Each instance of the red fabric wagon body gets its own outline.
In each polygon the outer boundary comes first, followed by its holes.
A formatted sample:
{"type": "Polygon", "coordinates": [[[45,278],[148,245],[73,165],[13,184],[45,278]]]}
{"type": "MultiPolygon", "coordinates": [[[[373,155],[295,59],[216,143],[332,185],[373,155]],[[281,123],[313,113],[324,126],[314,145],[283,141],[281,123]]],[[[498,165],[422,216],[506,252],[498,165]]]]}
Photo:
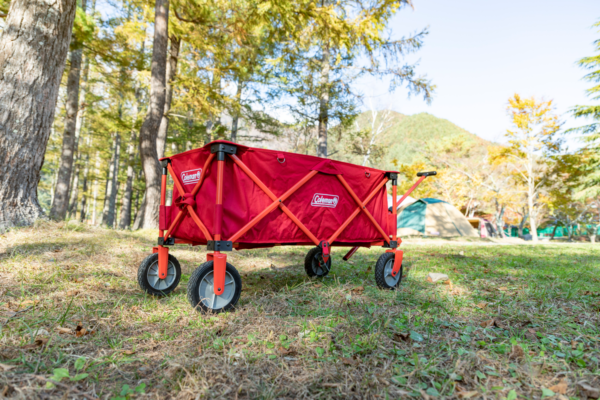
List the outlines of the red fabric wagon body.
{"type": "MultiPolygon", "coordinates": [[[[338,177],[342,177],[359,199],[364,200],[373,192],[372,200],[365,207],[388,236],[397,225],[390,221],[387,200],[385,171],[316,157],[236,145],[236,155],[278,199],[309,174],[316,173],[309,180],[292,193],[282,203],[320,241],[329,239],[357,208],[357,204],[338,177]]],[[[222,228],[221,237],[227,241],[274,202],[234,161],[226,160],[223,176],[222,228]]],[[[209,232],[215,232],[217,180],[217,162],[213,161],[202,171],[211,154],[211,144],[204,147],[169,157],[174,174],[188,193],[192,191],[204,171],[205,177],[200,190],[193,198],[192,206],[209,232]]],[[[251,248],[279,244],[307,245],[314,242],[278,206],[239,238],[233,245],[237,248],[251,248]]],[[[365,213],[361,211],[330,245],[345,245],[368,246],[385,241],[383,236],[365,213]]],[[[172,233],[173,237],[197,244],[206,244],[208,240],[191,218],[185,218],[172,233]]],[[[162,206],[160,217],[161,229],[168,229],[183,203],[178,200],[184,194],[174,187],[172,206],[162,206]]]]}
{"type": "MultiPolygon", "coordinates": [[[[176,258],[169,254],[169,246],[179,243],[206,245],[209,252],[206,262],[193,272],[188,283],[188,298],[192,306],[204,311],[220,312],[234,308],[241,294],[241,278],[234,266],[228,263],[226,252],[235,249],[265,247],[277,245],[316,245],[305,257],[305,270],[310,277],[324,277],[331,269],[330,246],[349,246],[353,248],[344,256],[345,261],[360,247],[382,245],[388,248],[375,265],[375,276],[378,287],[391,290],[399,285],[402,275],[402,251],[397,248],[401,242],[396,235],[396,217],[398,200],[396,196],[397,173],[310,156],[248,147],[225,141],[215,141],[201,148],[162,159],[163,172],[161,190],[158,245],[142,263],[138,271],[138,284],[147,293],[162,296],[172,292],[177,286],[181,277],[181,269],[176,258]],[[167,175],[173,179],[172,205],[166,206],[167,175]],[[392,182],[393,205],[388,211],[386,184],[392,182]]],[[[410,194],[426,176],[436,173],[418,173],[421,178],[404,196],[410,194]]]]}

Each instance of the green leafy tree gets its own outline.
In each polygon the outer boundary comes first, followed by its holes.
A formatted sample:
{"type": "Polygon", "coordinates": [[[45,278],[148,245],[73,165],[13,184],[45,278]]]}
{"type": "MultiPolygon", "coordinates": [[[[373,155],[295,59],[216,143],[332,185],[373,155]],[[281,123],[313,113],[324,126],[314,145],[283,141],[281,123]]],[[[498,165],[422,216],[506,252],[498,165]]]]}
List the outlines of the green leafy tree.
{"type": "MultiPolygon", "coordinates": [[[[577,118],[592,120],[591,122],[583,126],[568,130],[582,133],[588,148],[596,154],[588,160],[585,184],[585,189],[595,192],[600,184],[600,104],[596,105],[578,105],[573,110],[573,115],[577,118]]],[[[595,48],[597,54],[580,59],[578,63],[581,67],[589,71],[584,77],[584,80],[592,83],[592,87],[586,90],[587,94],[592,101],[600,101],[600,38],[594,42],[595,48]]],[[[593,26],[600,29],[600,20],[593,26]]]]}

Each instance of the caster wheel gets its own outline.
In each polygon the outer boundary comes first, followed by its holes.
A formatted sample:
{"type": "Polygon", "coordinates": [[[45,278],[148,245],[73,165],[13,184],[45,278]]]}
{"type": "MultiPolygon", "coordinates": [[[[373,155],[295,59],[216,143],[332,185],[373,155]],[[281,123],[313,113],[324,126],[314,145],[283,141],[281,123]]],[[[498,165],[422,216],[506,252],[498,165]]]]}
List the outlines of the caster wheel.
{"type": "Polygon", "coordinates": [[[143,260],[138,269],[138,283],[142,290],[147,293],[156,296],[165,296],[174,291],[180,282],[181,276],[181,268],[179,262],[173,255],[169,254],[168,259],[167,277],[164,279],[160,279],[158,275],[158,253],[150,255],[143,260]]]}
{"type": "Polygon", "coordinates": [[[233,265],[226,263],[226,270],[224,293],[219,296],[215,295],[213,283],[213,261],[209,261],[204,263],[193,272],[189,280],[187,296],[190,303],[196,310],[204,313],[209,312],[219,313],[233,309],[240,298],[242,287],[241,277],[233,265]]]}
{"type": "Polygon", "coordinates": [[[395,257],[394,253],[385,253],[380,256],[375,266],[375,280],[378,287],[382,289],[386,289],[390,290],[398,287],[402,279],[403,269],[401,265],[399,272],[395,277],[391,274],[393,269],[395,257]]]}
{"type": "Polygon", "coordinates": [[[326,264],[323,260],[322,255],[322,249],[319,247],[315,247],[308,252],[305,258],[305,268],[306,272],[309,277],[322,277],[326,276],[329,272],[331,268],[332,263],[331,258],[331,254],[326,264]]]}

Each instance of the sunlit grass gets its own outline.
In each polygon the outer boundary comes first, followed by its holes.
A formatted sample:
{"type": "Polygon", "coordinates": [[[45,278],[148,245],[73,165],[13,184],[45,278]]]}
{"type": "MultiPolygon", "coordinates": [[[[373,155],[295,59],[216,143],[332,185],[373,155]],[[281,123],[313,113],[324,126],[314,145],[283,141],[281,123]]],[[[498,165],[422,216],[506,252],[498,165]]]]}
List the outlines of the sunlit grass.
{"type": "Polygon", "coordinates": [[[137,286],[137,266],[150,251],[156,232],[123,232],[88,228],[80,225],[44,223],[3,235],[0,250],[0,389],[24,398],[100,397],[257,398],[394,398],[406,396],[504,398],[514,389],[519,398],[541,398],[543,389],[549,389],[564,379],[567,384],[566,396],[579,397],[577,382],[584,380],[595,386],[599,371],[600,247],[587,244],[487,246],[448,244],[405,245],[405,278],[399,291],[381,291],[375,287],[373,267],[382,248],[362,249],[348,263],[341,261],[346,249],[334,249],[332,274],[318,281],[307,278],[302,262],[309,247],[285,247],[229,253],[229,260],[242,274],[243,292],[236,312],[217,315],[202,315],[192,310],[186,298],[186,286],[192,271],[206,259],[205,248],[175,246],[171,252],[181,261],[183,276],[179,287],[171,296],[159,299],[144,295],[137,286]],[[452,284],[429,284],[425,280],[429,272],[448,273],[452,284]],[[70,375],[53,388],[46,386],[60,367],[70,375]],[[76,374],[88,374],[76,381],[76,374]]]}

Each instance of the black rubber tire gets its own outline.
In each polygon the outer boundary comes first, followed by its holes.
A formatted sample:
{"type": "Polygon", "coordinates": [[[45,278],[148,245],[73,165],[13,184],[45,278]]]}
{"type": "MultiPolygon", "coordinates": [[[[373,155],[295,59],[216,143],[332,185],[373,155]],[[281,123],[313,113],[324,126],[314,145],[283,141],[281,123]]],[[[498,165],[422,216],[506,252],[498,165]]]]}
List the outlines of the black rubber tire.
{"type": "Polygon", "coordinates": [[[306,254],[305,260],[305,268],[306,272],[309,277],[323,277],[327,275],[331,269],[332,261],[331,254],[325,266],[325,268],[321,266],[318,260],[322,253],[322,249],[319,247],[315,247],[306,254]]]}
{"type": "MultiPolygon", "coordinates": [[[[392,290],[397,288],[400,284],[402,280],[403,273],[403,269],[402,264],[399,273],[399,278],[395,284],[391,284],[386,281],[386,267],[391,260],[393,267],[393,262],[395,258],[395,253],[383,253],[378,259],[375,266],[375,280],[378,287],[382,289],[392,290]]],[[[391,279],[395,279],[392,276],[391,279]]]]}
{"type": "Polygon", "coordinates": [[[138,283],[141,289],[148,294],[161,297],[168,295],[176,289],[181,279],[181,268],[179,262],[173,255],[169,254],[168,258],[169,262],[175,269],[176,274],[173,283],[168,287],[164,289],[158,290],[152,287],[148,280],[147,274],[150,267],[154,264],[158,262],[158,254],[154,253],[145,258],[140,265],[138,269],[138,276],[137,274],[138,283]]]}
{"type": "Polygon", "coordinates": [[[201,300],[199,291],[201,283],[205,276],[213,271],[213,261],[209,261],[200,265],[192,274],[188,283],[187,292],[187,298],[193,308],[202,313],[220,313],[234,309],[240,297],[242,289],[242,283],[240,275],[234,266],[228,263],[226,265],[226,272],[230,274],[234,281],[235,285],[234,293],[229,303],[222,307],[213,309],[204,304],[201,300]]]}

